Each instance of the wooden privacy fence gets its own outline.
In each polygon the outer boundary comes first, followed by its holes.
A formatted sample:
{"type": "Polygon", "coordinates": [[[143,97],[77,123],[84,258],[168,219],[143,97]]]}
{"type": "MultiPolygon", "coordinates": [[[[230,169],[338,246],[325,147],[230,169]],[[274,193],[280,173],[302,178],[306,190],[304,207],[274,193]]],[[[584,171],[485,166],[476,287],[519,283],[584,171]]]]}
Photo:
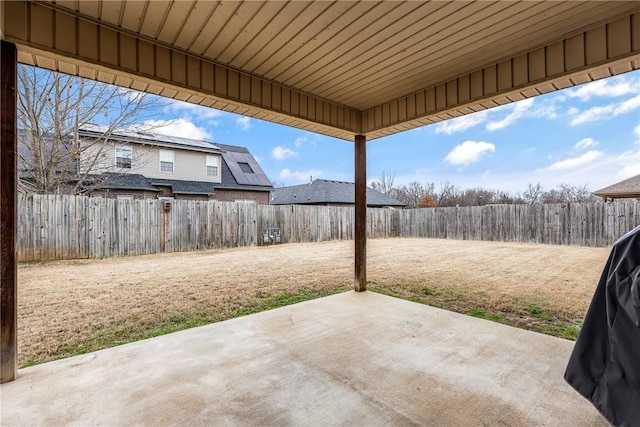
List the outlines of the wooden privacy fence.
{"type": "MultiPolygon", "coordinates": [[[[257,245],[267,227],[280,227],[283,243],[354,239],[354,209],[348,207],[298,206],[266,206],[245,202],[178,200],[167,202],[155,199],[133,200],[61,195],[18,195],[18,259],[22,261],[82,258],[94,258],[257,245]]],[[[609,246],[620,236],[640,224],[640,204],[634,200],[612,203],[526,205],[511,205],[418,209],[410,210],[368,209],[368,236],[374,238],[397,237],[417,237],[524,242],[590,246],[609,246]]]]}
{"type": "Polygon", "coordinates": [[[571,203],[561,204],[507,205],[439,208],[408,210],[400,212],[400,237],[420,237],[534,243],[604,247],[610,246],[621,236],[640,224],[640,203],[634,200],[626,200],[613,203],[571,203]]]}

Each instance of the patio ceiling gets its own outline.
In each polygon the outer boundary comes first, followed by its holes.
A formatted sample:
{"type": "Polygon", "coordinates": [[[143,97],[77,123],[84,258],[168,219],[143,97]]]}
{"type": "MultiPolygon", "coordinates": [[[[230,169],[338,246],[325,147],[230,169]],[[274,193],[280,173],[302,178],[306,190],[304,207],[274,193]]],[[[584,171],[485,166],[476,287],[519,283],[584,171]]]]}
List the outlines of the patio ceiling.
{"type": "Polygon", "coordinates": [[[358,133],[371,139],[532,96],[640,68],[640,1],[524,2],[472,2],[450,1],[425,2],[231,1],[2,1],[1,38],[16,43],[20,62],[115,84],[350,140],[358,133]]]}

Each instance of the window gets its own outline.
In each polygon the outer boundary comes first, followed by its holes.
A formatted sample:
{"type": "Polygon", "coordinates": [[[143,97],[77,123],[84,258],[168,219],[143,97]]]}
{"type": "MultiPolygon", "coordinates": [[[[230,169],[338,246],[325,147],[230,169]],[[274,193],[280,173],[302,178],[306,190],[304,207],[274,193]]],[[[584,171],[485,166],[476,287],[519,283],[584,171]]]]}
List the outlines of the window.
{"type": "Polygon", "coordinates": [[[174,152],[167,150],[160,150],[160,171],[165,172],[174,172],[174,152]]]}
{"type": "Polygon", "coordinates": [[[206,155],[206,163],[207,175],[210,176],[217,176],[218,174],[218,169],[217,162],[215,156],[206,155]]]}
{"type": "Polygon", "coordinates": [[[254,173],[254,172],[249,164],[249,163],[238,162],[238,166],[239,166],[242,172],[247,173],[254,173]]]}
{"type": "Polygon", "coordinates": [[[130,169],[132,160],[132,148],[124,146],[117,146],[115,150],[116,162],[116,168],[125,168],[130,169]]]}

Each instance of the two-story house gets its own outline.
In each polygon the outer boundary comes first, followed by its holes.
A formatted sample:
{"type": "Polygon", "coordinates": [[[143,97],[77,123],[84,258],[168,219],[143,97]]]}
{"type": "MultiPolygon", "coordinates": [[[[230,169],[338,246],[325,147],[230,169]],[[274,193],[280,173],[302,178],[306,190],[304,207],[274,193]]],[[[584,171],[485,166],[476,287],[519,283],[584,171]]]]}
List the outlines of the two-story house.
{"type": "Polygon", "coordinates": [[[143,198],[148,197],[194,199],[214,199],[228,201],[244,200],[264,204],[269,204],[269,193],[273,185],[250,152],[245,147],[217,144],[191,139],[147,132],[123,131],[114,132],[104,137],[104,129],[93,126],[85,126],[79,130],[80,158],[78,164],[79,174],[90,170],[90,178],[87,185],[91,187],[87,194],[94,195],[143,198]]]}

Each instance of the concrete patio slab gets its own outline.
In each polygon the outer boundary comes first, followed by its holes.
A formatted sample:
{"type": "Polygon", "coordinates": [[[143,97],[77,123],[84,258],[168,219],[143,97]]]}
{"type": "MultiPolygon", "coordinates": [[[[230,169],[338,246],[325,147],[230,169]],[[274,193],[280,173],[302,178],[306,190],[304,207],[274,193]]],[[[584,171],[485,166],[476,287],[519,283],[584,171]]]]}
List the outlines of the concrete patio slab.
{"type": "Polygon", "coordinates": [[[129,426],[134,425],[213,425],[376,426],[380,425],[477,426],[607,426],[596,410],[561,379],[573,342],[514,328],[370,292],[349,292],[295,305],[20,370],[18,380],[1,385],[2,426],[44,425],[48,426],[77,425],[129,426]]]}

